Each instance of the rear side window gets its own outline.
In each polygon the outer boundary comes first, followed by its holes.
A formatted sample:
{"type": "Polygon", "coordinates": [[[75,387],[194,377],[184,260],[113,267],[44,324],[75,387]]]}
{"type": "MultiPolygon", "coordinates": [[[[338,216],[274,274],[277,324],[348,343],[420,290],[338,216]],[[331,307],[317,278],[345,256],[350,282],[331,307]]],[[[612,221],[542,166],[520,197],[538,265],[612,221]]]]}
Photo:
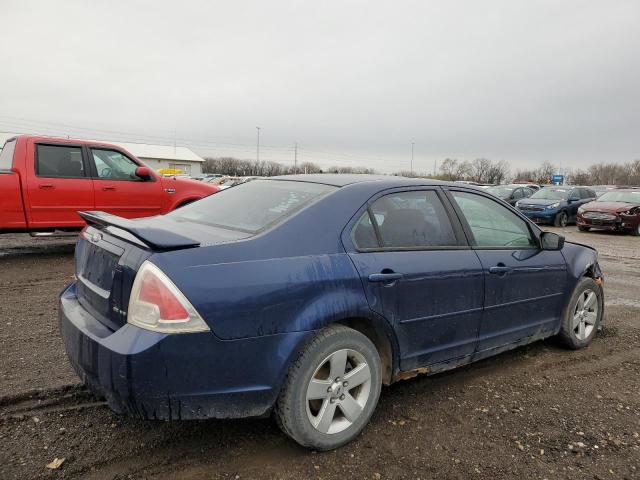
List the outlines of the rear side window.
{"type": "Polygon", "coordinates": [[[3,148],[0,152],[0,170],[8,170],[12,169],[13,157],[15,149],[16,140],[10,140],[5,143],[3,148]]]}
{"type": "Polygon", "coordinates": [[[312,202],[329,193],[335,191],[337,187],[327,185],[303,182],[289,181],[254,180],[227,189],[176,210],[166,215],[178,221],[190,221],[206,225],[249,233],[256,233],[290,216],[312,202]]]}
{"type": "Polygon", "coordinates": [[[435,191],[415,191],[390,194],[380,198],[371,206],[370,211],[373,217],[369,217],[369,212],[365,212],[354,228],[352,238],[357,248],[362,249],[379,247],[393,249],[431,247],[457,246],[458,243],[446,211],[435,191]],[[379,233],[380,245],[375,235],[376,226],[379,233]]]}
{"type": "Polygon", "coordinates": [[[36,175],[43,177],[80,178],[84,178],[86,174],[82,157],[82,151],[81,147],[57,145],[36,145],[36,175]]]}
{"type": "Polygon", "coordinates": [[[480,195],[465,192],[451,191],[471,230],[475,246],[484,247],[530,248],[538,246],[525,221],[508,209],[496,202],[480,195]]]}

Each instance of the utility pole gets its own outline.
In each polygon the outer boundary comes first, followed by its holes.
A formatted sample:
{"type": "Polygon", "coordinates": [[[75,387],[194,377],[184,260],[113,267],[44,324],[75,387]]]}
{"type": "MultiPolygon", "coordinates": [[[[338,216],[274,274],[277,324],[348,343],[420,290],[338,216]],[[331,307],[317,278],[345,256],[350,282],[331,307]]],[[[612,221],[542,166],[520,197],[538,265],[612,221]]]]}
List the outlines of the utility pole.
{"type": "Polygon", "coordinates": [[[434,162],[434,171],[433,175],[434,177],[437,176],[437,159],[435,159],[434,162]]]}
{"type": "Polygon", "coordinates": [[[413,175],[413,169],[414,151],[414,142],[412,142],[411,145],[411,162],[410,167],[411,175],[413,175]]]}
{"type": "Polygon", "coordinates": [[[294,153],[294,173],[298,174],[297,173],[297,164],[298,148],[298,144],[299,143],[295,142],[294,153]]]}
{"type": "Polygon", "coordinates": [[[260,127],[256,126],[257,132],[257,162],[259,162],[260,158],[260,127]]]}

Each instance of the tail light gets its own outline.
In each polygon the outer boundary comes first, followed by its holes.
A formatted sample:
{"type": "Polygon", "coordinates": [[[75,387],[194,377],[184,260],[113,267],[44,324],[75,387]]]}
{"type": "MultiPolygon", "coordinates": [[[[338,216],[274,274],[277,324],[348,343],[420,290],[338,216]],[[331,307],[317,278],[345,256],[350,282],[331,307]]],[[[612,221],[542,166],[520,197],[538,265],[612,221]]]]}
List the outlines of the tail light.
{"type": "Polygon", "coordinates": [[[132,288],[127,317],[127,322],[138,327],[164,333],[184,333],[209,331],[210,329],[188,300],[165,274],[157,266],[145,260],[137,274],[132,288]]]}

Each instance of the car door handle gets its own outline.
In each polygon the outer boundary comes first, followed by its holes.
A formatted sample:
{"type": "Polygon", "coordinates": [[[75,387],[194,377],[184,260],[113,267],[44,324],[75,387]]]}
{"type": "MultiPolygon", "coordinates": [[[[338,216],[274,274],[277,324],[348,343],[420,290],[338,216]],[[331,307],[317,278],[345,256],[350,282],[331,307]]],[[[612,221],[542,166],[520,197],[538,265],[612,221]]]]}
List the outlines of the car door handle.
{"type": "Polygon", "coordinates": [[[102,190],[107,191],[111,191],[116,190],[116,187],[111,185],[107,185],[102,187],[102,190]]]}
{"type": "Polygon", "coordinates": [[[399,273],[392,272],[386,273],[370,274],[367,279],[371,282],[377,282],[390,283],[398,280],[403,278],[403,274],[399,273]]]}
{"type": "Polygon", "coordinates": [[[510,273],[513,269],[510,267],[503,265],[499,264],[499,265],[492,267],[491,266],[488,272],[492,274],[503,275],[510,273]]]}
{"type": "Polygon", "coordinates": [[[50,189],[54,188],[54,185],[52,184],[39,184],[39,188],[42,189],[50,189]]]}

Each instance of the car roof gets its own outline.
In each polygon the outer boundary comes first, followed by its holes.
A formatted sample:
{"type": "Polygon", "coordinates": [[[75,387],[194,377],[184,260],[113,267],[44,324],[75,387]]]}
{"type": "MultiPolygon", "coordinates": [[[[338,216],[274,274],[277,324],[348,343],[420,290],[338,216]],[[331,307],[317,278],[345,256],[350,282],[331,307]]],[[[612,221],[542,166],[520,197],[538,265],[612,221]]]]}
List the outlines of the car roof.
{"type": "Polygon", "coordinates": [[[426,178],[412,178],[388,175],[358,174],[298,174],[296,175],[285,175],[266,178],[266,180],[282,180],[304,182],[324,184],[338,187],[342,187],[353,184],[368,182],[381,182],[386,187],[413,185],[456,185],[455,183],[442,181],[426,178]]]}

